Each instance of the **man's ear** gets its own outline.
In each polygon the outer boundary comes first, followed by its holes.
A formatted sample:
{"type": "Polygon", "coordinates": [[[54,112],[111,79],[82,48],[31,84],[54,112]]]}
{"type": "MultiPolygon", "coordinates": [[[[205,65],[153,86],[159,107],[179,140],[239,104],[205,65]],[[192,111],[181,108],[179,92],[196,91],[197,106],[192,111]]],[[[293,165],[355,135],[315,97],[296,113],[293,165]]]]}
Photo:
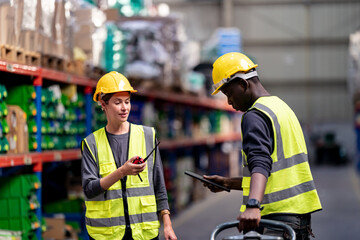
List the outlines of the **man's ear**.
{"type": "Polygon", "coordinates": [[[247,80],[240,78],[239,77],[239,82],[240,86],[244,89],[245,92],[249,87],[249,82],[247,80]]]}

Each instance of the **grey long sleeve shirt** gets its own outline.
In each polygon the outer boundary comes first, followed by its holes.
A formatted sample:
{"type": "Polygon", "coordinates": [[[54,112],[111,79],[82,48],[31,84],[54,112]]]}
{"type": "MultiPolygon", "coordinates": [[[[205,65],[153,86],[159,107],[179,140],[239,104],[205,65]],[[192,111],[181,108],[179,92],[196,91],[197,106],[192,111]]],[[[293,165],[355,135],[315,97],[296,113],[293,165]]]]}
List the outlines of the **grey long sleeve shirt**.
{"type": "MultiPolygon", "coordinates": [[[[82,154],[82,182],[84,193],[88,198],[92,198],[96,196],[105,192],[100,185],[100,181],[99,170],[97,164],[93,158],[89,150],[84,143],[84,148],[82,154]]],[[[155,152],[154,169],[153,178],[154,186],[154,190],[157,203],[157,211],[160,211],[164,209],[169,209],[167,194],[164,178],[163,169],[160,153],[158,147],[155,152]]],[[[114,135],[105,131],[117,166],[119,167],[123,165],[128,159],[127,153],[128,145],[129,134],[114,135]]]]}
{"type": "Polygon", "coordinates": [[[274,147],[274,136],[271,121],[268,117],[259,111],[255,110],[251,110],[245,113],[242,121],[243,143],[243,150],[247,156],[248,166],[251,173],[262,173],[265,177],[269,177],[272,167],[272,162],[271,155],[273,151],[274,147]]]}

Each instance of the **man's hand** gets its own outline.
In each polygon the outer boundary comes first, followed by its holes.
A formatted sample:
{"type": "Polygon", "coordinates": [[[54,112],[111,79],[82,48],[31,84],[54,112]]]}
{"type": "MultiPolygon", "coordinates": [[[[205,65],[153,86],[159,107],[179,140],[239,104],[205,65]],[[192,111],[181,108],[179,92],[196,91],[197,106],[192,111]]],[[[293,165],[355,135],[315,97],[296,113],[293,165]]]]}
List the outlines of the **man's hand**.
{"type": "MultiPolygon", "coordinates": [[[[226,186],[225,181],[226,183],[226,178],[221,176],[215,175],[209,176],[203,175],[204,178],[216,183],[220,184],[221,185],[226,186]]],[[[211,192],[218,192],[225,191],[221,189],[213,185],[212,185],[205,183],[204,182],[204,186],[209,188],[211,192]]]]}
{"type": "Polygon", "coordinates": [[[256,208],[247,208],[245,211],[238,216],[237,220],[240,220],[238,227],[239,232],[243,231],[246,232],[253,230],[259,226],[260,221],[261,217],[260,213],[260,209],[256,208]]]}

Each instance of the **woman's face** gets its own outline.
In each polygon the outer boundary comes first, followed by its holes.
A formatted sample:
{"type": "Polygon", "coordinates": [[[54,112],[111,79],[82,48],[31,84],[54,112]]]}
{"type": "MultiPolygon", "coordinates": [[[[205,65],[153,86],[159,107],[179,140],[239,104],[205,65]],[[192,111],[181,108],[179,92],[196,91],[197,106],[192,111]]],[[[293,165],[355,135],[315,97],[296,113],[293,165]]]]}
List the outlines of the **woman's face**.
{"type": "Polygon", "coordinates": [[[122,123],[127,121],[131,108],[130,97],[130,93],[126,92],[116,92],[109,100],[107,105],[103,100],[102,102],[102,106],[106,114],[109,123],[110,122],[118,122],[122,123]]]}

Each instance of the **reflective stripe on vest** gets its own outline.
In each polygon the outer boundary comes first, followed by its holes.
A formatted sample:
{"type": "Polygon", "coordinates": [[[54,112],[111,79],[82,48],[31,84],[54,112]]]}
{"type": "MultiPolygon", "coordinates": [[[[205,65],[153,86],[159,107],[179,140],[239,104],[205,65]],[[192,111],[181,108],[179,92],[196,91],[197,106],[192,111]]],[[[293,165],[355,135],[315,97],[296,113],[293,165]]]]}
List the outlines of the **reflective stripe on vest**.
{"type": "MultiPolygon", "coordinates": [[[[273,161],[271,173],[268,179],[264,197],[261,203],[264,208],[261,212],[262,216],[274,213],[286,213],[301,214],[310,213],[321,209],[320,201],[317,193],[308,162],[307,150],[301,127],[294,113],[282,100],[277,97],[260,97],[250,109],[255,109],[263,113],[268,116],[272,123],[274,136],[274,149],[271,157],[273,161]]],[[[246,154],[242,151],[244,161],[243,178],[242,187],[243,185],[243,204],[240,210],[241,212],[245,211],[249,194],[251,177],[247,163],[247,159],[246,154]]]]}
{"type": "MultiPolygon", "coordinates": [[[[147,164],[145,170],[139,174],[143,181],[141,182],[138,176],[128,175],[126,183],[126,196],[131,230],[134,239],[151,239],[157,236],[160,225],[157,214],[157,207],[153,187],[153,174],[154,160],[155,151],[147,160],[147,164]]],[[[124,202],[121,181],[114,183],[105,193],[90,199],[85,197],[86,211],[86,225],[89,235],[96,239],[121,239],[125,232],[125,215],[123,201],[124,202]]],[[[115,161],[104,128],[102,128],[87,137],[84,142],[88,147],[99,167],[99,173],[101,177],[105,177],[117,169],[115,161]]],[[[128,159],[134,156],[138,155],[144,158],[153,149],[155,141],[155,133],[153,128],[131,124],[130,129],[128,159]]]]}

